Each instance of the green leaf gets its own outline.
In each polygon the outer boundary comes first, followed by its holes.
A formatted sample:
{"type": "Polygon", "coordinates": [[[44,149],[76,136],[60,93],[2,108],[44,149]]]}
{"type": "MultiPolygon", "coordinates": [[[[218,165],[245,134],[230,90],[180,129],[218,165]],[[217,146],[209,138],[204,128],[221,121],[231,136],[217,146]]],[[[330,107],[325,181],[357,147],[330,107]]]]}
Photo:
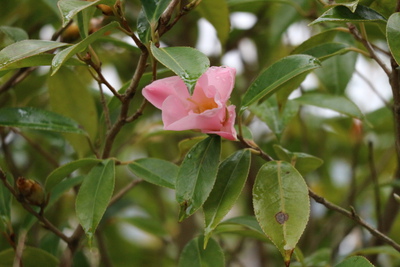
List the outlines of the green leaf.
{"type": "Polygon", "coordinates": [[[197,50],[190,47],[176,47],[158,48],[153,44],[151,44],[151,51],[154,57],[161,63],[165,66],[170,69],[182,79],[185,83],[188,88],[190,94],[192,94],[194,90],[195,85],[199,77],[208,69],[210,65],[210,61],[204,54],[197,50]]]}
{"type": "Polygon", "coordinates": [[[50,131],[80,134],[86,135],[85,131],[81,129],[81,126],[74,121],[70,119],[49,111],[35,108],[31,107],[23,107],[19,108],[13,107],[9,107],[0,109],[0,126],[21,127],[50,131]]]}
{"type": "Polygon", "coordinates": [[[259,119],[266,123],[279,140],[280,139],[286,127],[291,120],[295,117],[298,112],[299,108],[299,104],[293,101],[288,101],[284,107],[282,112],[280,111],[280,107],[275,97],[270,97],[265,101],[257,105],[252,105],[249,110],[256,115],[259,119]]]}
{"type": "Polygon", "coordinates": [[[81,159],[74,161],[70,162],[59,167],[51,172],[46,179],[45,186],[45,188],[46,192],[50,192],[54,187],[70,174],[77,170],[78,169],[84,167],[92,166],[102,161],[100,159],[90,158],[83,158],[85,159],[81,159]]]}
{"type": "Polygon", "coordinates": [[[154,27],[155,25],[158,21],[160,17],[171,1],[172,0],[141,0],[142,5],[144,12],[144,13],[150,24],[154,27]]]}
{"type": "MultiPolygon", "coordinates": [[[[25,246],[23,251],[22,258],[22,262],[24,267],[44,267],[42,266],[50,267],[54,267],[59,266],[59,260],[53,255],[41,249],[33,247],[25,246]]],[[[8,267],[13,266],[15,254],[15,250],[12,248],[0,251],[0,267],[8,267]]]]}
{"type": "Polygon", "coordinates": [[[337,43],[334,42],[330,43],[325,43],[318,46],[316,46],[310,49],[303,52],[302,54],[306,54],[317,58],[321,61],[334,56],[344,54],[350,51],[351,51],[351,49],[349,45],[344,43],[337,43]]]}
{"type": "Polygon", "coordinates": [[[355,12],[358,4],[359,0],[352,1],[350,0],[337,0],[332,3],[329,3],[324,6],[324,7],[328,7],[343,6],[347,8],[352,12],[355,12]]]}
{"type": "Polygon", "coordinates": [[[392,14],[389,18],[387,25],[386,33],[387,37],[387,41],[392,54],[398,65],[399,64],[400,66],[400,12],[399,12],[392,14]]]}
{"type": "MultiPolygon", "coordinates": [[[[7,189],[2,181],[0,181],[0,233],[3,228],[7,229],[7,228],[11,223],[11,212],[12,196],[11,192],[7,189]]],[[[6,179],[12,186],[13,182],[14,184],[13,179],[10,175],[6,174],[6,179]]]]}
{"type": "Polygon", "coordinates": [[[59,1],[58,2],[58,7],[60,12],[62,16],[63,23],[62,26],[65,27],[74,16],[79,12],[87,8],[100,4],[113,5],[115,2],[115,0],[96,0],[92,2],[88,1],[74,0],[61,0],[59,1]]]}
{"type": "Polygon", "coordinates": [[[331,93],[337,95],[343,95],[348,84],[353,75],[357,59],[357,53],[350,53],[345,55],[339,56],[331,57],[327,59],[322,62],[322,68],[316,70],[315,72],[321,84],[331,93]]]}
{"type": "Polygon", "coordinates": [[[84,176],[78,176],[72,178],[66,179],[62,181],[53,187],[51,192],[49,201],[46,207],[45,211],[54,205],[62,195],[70,189],[76,186],[81,184],[84,178],[84,176]]]}
{"type": "Polygon", "coordinates": [[[242,226],[257,232],[263,235],[264,236],[265,235],[259,224],[257,220],[254,216],[241,216],[237,217],[234,217],[224,221],[220,224],[219,225],[218,227],[224,225],[237,225],[242,226]]]}
{"type": "Polygon", "coordinates": [[[5,26],[0,26],[0,48],[2,48],[13,43],[28,39],[30,39],[28,35],[23,29],[15,27],[5,26]]]}
{"type": "Polygon", "coordinates": [[[0,51],[0,71],[7,67],[7,66],[16,62],[32,56],[37,55],[44,52],[68,45],[68,44],[59,42],[38,40],[23,40],[12,44],[6,47],[0,51]]]}
{"type": "Polygon", "coordinates": [[[175,182],[179,169],[179,167],[172,163],[161,159],[153,158],[144,158],[136,160],[128,165],[129,169],[138,177],[143,179],[148,182],[152,183],[156,185],[165,187],[173,189],[175,188],[175,182]]]}
{"type": "Polygon", "coordinates": [[[180,256],[179,261],[178,267],[185,267],[189,266],[194,267],[225,267],[225,262],[224,253],[219,245],[214,239],[210,239],[207,248],[203,250],[204,244],[203,242],[204,238],[203,236],[199,236],[190,241],[184,248],[180,256]]]}
{"type": "Polygon", "coordinates": [[[63,50],[56,54],[57,55],[53,58],[52,65],[52,71],[51,75],[54,75],[66,61],[74,55],[83,51],[91,44],[101,38],[102,38],[105,33],[114,30],[119,26],[119,22],[112,22],[98,30],[84,39],[80,42],[63,50]]]}
{"type": "MultiPolygon", "coordinates": [[[[48,66],[52,64],[52,61],[55,55],[53,54],[39,54],[37,55],[36,55],[19,60],[5,66],[5,67],[1,68],[2,71],[17,69],[29,67],[42,66],[48,66]]],[[[86,64],[79,60],[74,58],[70,58],[64,63],[67,65],[73,65],[77,66],[80,65],[86,65],[86,64]]]]}
{"type": "Polygon", "coordinates": [[[305,153],[293,152],[291,152],[278,145],[274,144],[276,145],[273,145],[274,150],[280,160],[283,160],[292,164],[299,172],[303,176],[312,171],[318,168],[323,164],[323,160],[321,159],[305,153]]]}
{"type": "Polygon", "coordinates": [[[181,165],[176,182],[176,199],[180,206],[179,220],[181,221],[194,213],[199,208],[203,205],[210,193],[213,187],[217,175],[221,146],[221,137],[214,135],[212,135],[198,143],[188,152],[181,165]]]}
{"type": "MultiPolygon", "coordinates": [[[[321,66],[320,63],[316,58],[306,55],[291,55],[278,61],[262,72],[250,86],[246,92],[242,100],[242,106],[240,112],[241,115],[249,106],[259,100],[270,96],[280,89],[284,88],[285,85],[290,84],[291,80],[299,76],[309,72],[321,66]]],[[[294,87],[291,84],[290,87],[294,87]]]]}
{"type": "Polygon", "coordinates": [[[347,98],[343,96],[339,96],[317,93],[309,93],[293,100],[301,104],[306,105],[310,105],[333,110],[346,115],[360,119],[364,119],[364,116],[360,110],[352,101],[347,98]]]}
{"type": "MultiPolygon", "coordinates": [[[[95,140],[98,134],[98,118],[96,105],[93,94],[89,90],[88,86],[82,82],[79,76],[79,73],[67,68],[63,68],[55,75],[48,78],[48,87],[50,98],[50,102],[52,110],[77,121],[87,132],[91,140],[95,140]]],[[[88,143],[87,137],[67,135],[65,137],[77,152],[79,157],[84,157],[91,153],[91,149],[88,143]]]]}
{"type": "Polygon", "coordinates": [[[97,227],[101,219],[105,212],[111,198],[114,189],[115,179],[115,170],[114,161],[110,160],[107,160],[102,163],[95,166],[85,178],[81,186],[76,199],[76,212],[78,219],[88,238],[90,245],[97,227]]]}
{"type": "Polygon", "coordinates": [[[366,6],[358,5],[354,12],[350,11],[348,7],[342,6],[337,6],[332,8],[325,12],[318,18],[309,24],[309,26],[319,23],[334,22],[346,23],[349,22],[353,23],[362,22],[373,22],[386,23],[386,18],[374,10],[366,6]]]}
{"type": "Polygon", "coordinates": [[[145,44],[147,44],[150,42],[151,38],[151,33],[150,24],[146,16],[146,15],[142,9],[139,13],[137,21],[137,29],[140,40],[145,44]]]}
{"type": "Polygon", "coordinates": [[[310,206],[308,194],[308,188],[303,178],[300,174],[290,163],[278,161],[265,163],[260,169],[257,175],[253,189],[253,202],[255,215],[262,229],[270,239],[277,247],[283,256],[285,263],[290,262],[291,255],[297,244],[305,228],[309,218],[310,210],[310,206]]]}
{"type": "Polygon", "coordinates": [[[365,257],[359,256],[352,256],[343,261],[337,265],[334,266],[337,267],[374,267],[374,265],[369,262],[365,257]]]}
{"type": "Polygon", "coordinates": [[[230,28],[229,11],[227,2],[224,0],[202,0],[200,4],[195,9],[199,11],[201,15],[213,25],[217,32],[217,34],[223,47],[229,36],[230,28]]]}
{"type": "Polygon", "coordinates": [[[307,51],[315,47],[322,45],[322,44],[332,42],[338,32],[338,29],[334,28],[322,32],[315,35],[306,40],[292,51],[291,54],[303,54],[304,51],[307,51]]]}
{"type": "Polygon", "coordinates": [[[352,252],[352,255],[371,255],[386,254],[396,258],[400,258],[400,254],[397,250],[390,246],[377,246],[375,247],[370,247],[359,249],[355,251],[352,252]]]}
{"type": "Polygon", "coordinates": [[[208,241],[211,236],[211,232],[215,229],[220,222],[231,209],[239,196],[242,190],[249,172],[251,155],[250,150],[238,150],[222,162],[219,168],[215,184],[207,200],[204,204],[203,207],[205,218],[205,239],[204,243],[206,247],[208,241]]]}

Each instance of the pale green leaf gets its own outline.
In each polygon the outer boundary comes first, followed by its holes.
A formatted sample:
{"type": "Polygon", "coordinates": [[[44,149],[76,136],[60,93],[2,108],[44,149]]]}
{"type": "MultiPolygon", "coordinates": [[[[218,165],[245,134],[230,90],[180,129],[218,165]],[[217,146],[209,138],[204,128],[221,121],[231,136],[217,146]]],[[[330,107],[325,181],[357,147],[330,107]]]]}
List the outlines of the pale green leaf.
{"type": "Polygon", "coordinates": [[[187,266],[196,267],[225,267],[225,262],[224,253],[219,245],[214,239],[210,239],[208,245],[206,249],[204,249],[203,236],[199,236],[190,241],[184,248],[180,256],[179,261],[178,267],[189,267],[187,266]]]}
{"type": "Polygon", "coordinates": [[[398,65],[399,64],[400,66],[400,12],[399,12],[392,14],[389,18],[387,25],[386,33],[387,37],[387,41],[392,54],[398,65]]]}

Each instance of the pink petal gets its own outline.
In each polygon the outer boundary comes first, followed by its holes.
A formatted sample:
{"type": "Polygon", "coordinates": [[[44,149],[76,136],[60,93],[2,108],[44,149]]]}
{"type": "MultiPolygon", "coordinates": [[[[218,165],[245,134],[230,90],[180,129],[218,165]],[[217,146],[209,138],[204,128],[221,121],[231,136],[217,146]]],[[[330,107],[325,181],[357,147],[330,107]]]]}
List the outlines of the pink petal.
{"type": "Polygon", "coordinates": [[[145,98],[156,107],[161,109],[163,103],[168,96],[174,95],[179,97],[183,99],[188,99],[189,95],[187,88],[183,81],[177,76],[173,76],[155,81],[143,88],[142,93],[145,98]]]}
{"type": "Polygon", "coordinates": [[[236,114],[235,111],[235,105],[231,105],[227,107],[227,109],[229,116],[227,121],[225,121],[223,125],[219,131],[201,131],[204,133],[215,134],[219,135],[224,138],[229,140],[233,140],[233,141],[237,140],[237,134],[235,129],[234,126],[236,114]]]}
{"type": "MultiPolygon", "coordinates": [[[[174,124],[175,122],[179,121],[188,116],[189,111],[187,103],[186,104],[183,100],[178,97],[174,95],[170,95],[172,96],[167,97],[165,101],[163,103],[161,108],[162,112],[162,118],[164,126],[164,129],[169,130],[176,130],[174,129],[170,129],[170,125],[174,124]]],[[[187,128],[183,130],[186,130],[190,128],[187,128]]]]}
{"type": "Polygon", "coordinates": [[[221,101],[222,105],[225,105],[226,101],[229,99],[234,86],[236,70],[230,67],[210,67],[199,79],[197,83],[196,87],[200,87],[204,92],[205,95],[209,98],[214,98],[217,100],[221,101]],[[218,95],[218,99],[215,98],[215,96],[218,95]]]}

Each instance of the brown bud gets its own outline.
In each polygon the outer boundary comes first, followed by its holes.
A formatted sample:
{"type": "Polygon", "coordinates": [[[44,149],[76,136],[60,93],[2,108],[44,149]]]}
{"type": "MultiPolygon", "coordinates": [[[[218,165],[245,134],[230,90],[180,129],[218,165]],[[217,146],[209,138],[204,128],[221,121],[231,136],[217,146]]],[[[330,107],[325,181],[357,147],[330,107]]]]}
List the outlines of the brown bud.
{"type": "Polygon", "coordinates": [[[30,204],[38,206],[42,206],[45,204],[46,200],[45,194],[43,188],[40,184],[35,181],[30,179],[26,179],[22,177],[19,177],[16,182],[16,183],[18,190],[23,198],[30,204]]]}
{"type": "Polygon", "coordinates": [[[75,41],[79,39],[80,35],[79,29],[78,25],[74,22],[66,28],[61,35],[61,40],[64,42],[70,43],[75,41]]]}
{"type": "Polygon", "coordinates": [[[101,10],[104,15],[109,16],[113,16],[114,14],[113,9],[109,6],[104,4],[100,4],[96,6],[97,8],[101,10]]]}

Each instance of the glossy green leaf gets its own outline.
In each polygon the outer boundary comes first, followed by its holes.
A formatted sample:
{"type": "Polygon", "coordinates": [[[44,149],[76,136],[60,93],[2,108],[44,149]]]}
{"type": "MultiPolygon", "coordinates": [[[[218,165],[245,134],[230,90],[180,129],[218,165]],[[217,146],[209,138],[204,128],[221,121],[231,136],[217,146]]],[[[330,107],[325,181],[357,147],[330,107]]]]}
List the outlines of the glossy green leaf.
{"type": "Polygon", "coordinates": [[[203,236],[199,236],[190,241],[184,248],[180,256],[179,261],[178,267],[185,267],[189,266],[194,267],[225,267],[225,262],[224,253],[219,245],[214,239],[210,239],[208,245],[206,249],[204,249],[203,236]]]}
{"type": "Polygon", "coordinates": [[[246,92],[242,100],[242,105],[240,113],[242,113],[252,104],[260,100],[260,99],[268,97],[280,89],[284,88],[285,84],[290,83],[292,79],[309,72],[321,66],[320,63],[316,58],[306,55],[291,55],[278,61],[262,72],[250,86],[246,92]]]}
{"type": "Polygon", "coordinates": [[[223,225],[237,225],[242,226],[257,232],[263,235],[264,236],[265,235],[259,224],[257,220],[254,216],[240,216],[238,217],[234,217],[224,221],[221,223],[220,223],[218,227],[219,227],[223,225]]]}
{"type": "Polygon", "coordinates": [[[398,65],[399,64],[400,66],[400,12],[399,12],[392,14],[389,18],[386,29],[387,41],[392,54],[398,65]]]}
{"type": "Polygon", "coordinates": [[[351,50],[350,46],[344,43],[337,43],[331,42],[333,43],[326,43],[312,48],[303,52],[302,54],[306,54],[317,58],[322,61],[322,60],[338,55],[344,54],[350,51],[352,51],[351,50]]]}
{"type": "Polygon", "coordinates": [[[85,50],[89,45],[96,41],[100,38],[104,36],[104,34],[110,31],[117,29],[118,25],[119,25],[118,22],[112,22],[98,30],[80,42],[63,50],[56,54],[57,55],[53,58],[52,65],[52,71],[51,75],[54,75],[67,60],[76,54],[81,52],[85,50]]]}
{"type": "MultiPolygon", "coordinates": [[[[55,75],[48,78],[48,87],[50,98],[50,103],[52,110],[77,121],[87,132],[91,141],[96,139],[98,132],[98,119],[97,110],[93,95],[90,91],[87,85],[82,82],[78,73],[68,68],[63,68],[55,75]]],[[[88,143],[87,137],[69,135],[64,136],[77,152],[79,157],[86,157],[91,153],[91,149],[88,143]]]]}
{"type": "MultiPolygon", "coordinates": [[[[5,71],[8,70],[17,69],[29,67],[42,66],[50,66],[55,55],[53,54],[47,54],[43,53],[45,54],[40,54],[29,57],[19,60],[7,65],[0,69],[5,71]]],[[[84,65],[86,64],[79,60],[74,58],[69,58],[65,63],[65,65],[72,65],[76,66],[80,65],[84,65]]]]}
{"type": "Polygon", "coordinates": [[[279,250],[284,258],[285,263],[290,262],[291,255],[297,244],[305,228],[309,218],[310,210],[310,206],[308,194],[308,188],[303,178],[297,170],[289,163],[281,161],[273,161],[265,164],[260,168],[255,181],[253,189],[253,202],[255,215],[262,229],[279,250]]]}
{"type": "Polygon", "coordinates": [[[205,244],[206,246],[211,233],[220,222],[231,209],[239,196],[242,190],[248,175],[250,164],[251,154],[249,150],[239,150],[226,159],[220,164],[215,184],[207,200],[203,205],[203,209],[205,217],[205,244]]]}
{"type": "Polygon", "coordinates": [[[79,124],[72,120],[56,113],[45,110],[35,108],[31,107],[23,107],[19,108],[13,107],[9,107],[0,109],[0,126],[22,127],[49,131],[70,133],[81,134],[85,135],[86,133],[79,124]]]}
{"type": "Polygon", "coordinates": [[[328,43],[333,41],[338,32],[337,28],[333,28],[314,35],[295,48],[291,53],[292,54],[303,54],[304,51],[307,51],[321,45],[325,43],[328,43]]]}
{"type": "Polygon", "coordinates": [[[84,167],[89,167],[101,162],[101,160],[93,158],[83,158],[85,159],[81,159],[74,161],[70,162],[59,167],[51,172],[46,179],[45,186],[45,188],[46,192],[50,192],[53,188],[65,178],[72,173],[78,169],[84,167]]]}
{"type": "Polygon", "coordinates": [[[91,243],[97,227],[108,205],[114,190],[115,178],[115,170],[114,161],[110,160],[107,160],[95,166],[85,178],[77,195],[76,202],[76,212],[78,219],[88,238],[90,243],[91,243]]]}
{"type": "Polygon", "coordinates": [[[359,0],[351,1],[353,0],[337,0],[333,2],[329,2],[324,6],[327,7],[343,6],[347,8],[352,12],[355,12],[358,5],[359,0]]]}
{"type": "Polygon", "coordinates": [[[366,6],[358,5],[355,11],[353,12],[348,8],[344,6],[337,6],[332,8],[325,12],[318,18],[308,25],[313,25],[318,23],[335,22],[345,23],[349,22],[353,23],[362,22],[373,22],[386,23],[386,18],[374,10],[366,6]]]}
{"type": "Polygon", "coordinates": [[[343,95],[346,89],[347,85],[352,77],[354,72],[357,59],[357,53],[347,53],[349,54],[339,56],[331,57],[327,59],[322,62],[322,68],[316,70],[315,72],[321,84],[331,93],[337,95],[343,95]]]}
{"type": "Polygon", "coordinates": [[[293,100],[301,104],[306,105],[310,105],[319,107],[333,110],[346,115],[360,119],[363,119],[363,115],[359,108],[349,99],[343,96],[338,96],[326,94],[316,93],[309,93],[293,100]]]}
{"type": "Polygon", "coordinates": [[[292,164],[300,173],[303,176],[312,171],[313,171],[318,168],[323,164],[323,160],[321,159],[305,153],[294,152],[290,152],[290,151],[280,146],[275,144],[276,145],[273,145],[274,150],[280,160],[283,160],[292,164]]]}
{"type": "MultiPolygon", "coordinates": [[[[59,266],[59,260],[53,255],[41,249],[33,247],[25,246],[22,256],[22,262],[24,267],[44,267],[42,266],[51,267],[55,267],[59,266]]],[[[0,267],[8,267],[13,266],[15,254],[15,250],[12,248],[0,251],[0,267]]]]}
{"type": "MultiPolygon", "coordinates": [[[[1,229],[5,228],[6,230],[7,226],[11,223],[11,212],[12,196],[11,192],[7,189],[2,181],[0,181],[0,231],[1,233],[1,229]]],[[[12,178],[11,175],[6,174],[6,178],[8,182],[12,185],[14,183],[12,178]]]]}
{"type": "Polygon", "coordinates": [[[29,39],[29,37],[25,30],[21,29],[21,28],[6,26],[0,26],[0,49],[4,47],[13,43],[28,39],[29,39]]]}
{"type": "Polygon", "coordinates": [[[267,124],[270,129],[271,129],[278,139],[280,139],[286,127],[291,120],[295,117],[298,112],[299,108],[299,104],[293,101],[288,101],[284,107],[282,111],[280,111],[280,107],[275,97],[270,97],[265,101],[257,105],[253,105],[250,107],[250,111],[255,114],[258,118],[267,124]]]}
{"type": "Polygon", "coordinates": [[[196,8],[204,18],[210,22],[213,25],[217,32],[218,38],[223,46],[227,40],[230,30],[229,10],[226,0],[202,0],[200,4],[196,8]]]}
{"type": "Polygon", "coordinates": [[[218,169],[221,146],[221,137],[214,135],[212,135],[193,146],[184,159],[179,170],[176,182],[176,199],[180,206],[179,220],[181,221],[191,215],[204,204],[214,185],[218,169]]]}
{"type": "Polygon", "coordinates": [[[167,7],[171,1],[172,0],[141,0],[142,5],[144,12],[144,13],[150,24],[153,24],[153,27],[155,26],[154,24],[157,23],[161,15],[167,7]]]}
{"type": "Polygon", "coordinates": [[[165,187],[173,189],[175,188],[175,182],[179,169],[179,167],[172,163],[161,159],[153,158],[145,158],[136,160],[128,165],[129,169],[138,177],[156,185],[165,187]]]}
{"type": "Polygon", "coordinates": [[[68,45],[69,44],[59,42],[39,40],[24,40],[12,44],[6,47],[0,51],[0,71],[7,67],[7,66],[16,62],[32,56],[40,54],[44,52],[68,45]]]}
{"type": "Polygon", "coordinates": [[[148,44],[150,42],[151,38],[151,31],[150,24],[143,10],[142,9],[139,13],[137,21],[137,29],[138,35],[140,39],[144,44],[148,44]]]}
{"type": "Polygon", "coordinates": [[[94,6],[100,4],[113,5],[115,2],[115,0],[96,0],[92,2],[91,1],[71,0],[62,0],[58,1],[58,7],[60,12],[62,16],[63,22],[62,26],[65,27],[73,18],[77,13],[89,7],[94,6]]]}
{"type": "Polygon", "coordinates": [[[351,257],[350,257],[340,263],[336,265],[334,266],[336,267],[374,267],[374,265],[369,262],[365,257],[359,256],[353,256],[351,257]]]}
{"type": "Polygon", "coordinates": [[[96,10],[97,9],[93,6],[88,7],[90,8],[86,8],[79,12],[78,13],[76,17],[76,20],[81,38],[84,39],[88,37],[90,30],[90,22],[93,17],[94,14],[96,10]]]}
{"type": "Polygon", "coordinates": [[[210,62],[208,58],[204,54],[197,50],[190,47],[176,47],[158,48],[151,43],[151,51],[153,55],[158,61],[171,70],[180,77],[182,78],[188,88],[190,94],[192,94],[196,83],[198,79],[210,66],[210,62]]]}
{"type": "Polygon", "coordinates": [[[192,147],[198,143],[206,138],[206,136],[202,135],[203,136],[198,136],[186,139],[183,140],[178,143],[179,152],[180,158],[184,158],[185,156],[192,147]]]}

